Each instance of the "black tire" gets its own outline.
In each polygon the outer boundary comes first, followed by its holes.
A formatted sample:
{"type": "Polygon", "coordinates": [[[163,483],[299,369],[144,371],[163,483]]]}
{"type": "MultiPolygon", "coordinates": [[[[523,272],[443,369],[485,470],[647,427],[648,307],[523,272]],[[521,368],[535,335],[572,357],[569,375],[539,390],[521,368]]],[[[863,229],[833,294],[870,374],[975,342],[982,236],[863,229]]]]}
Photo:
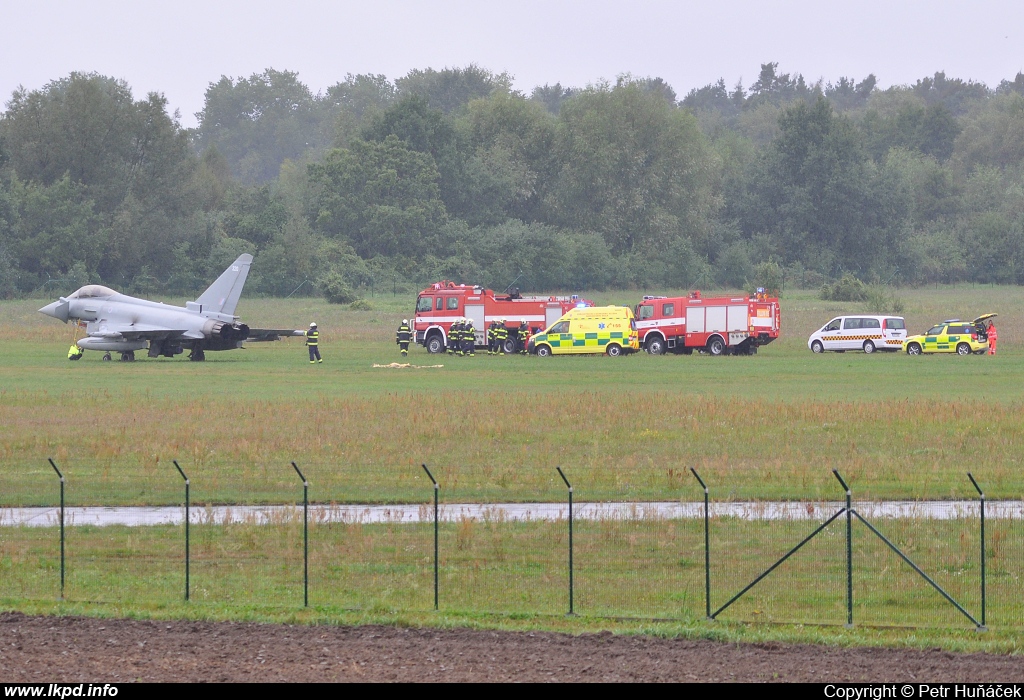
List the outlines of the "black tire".
{"type": "Polygon", "coordinates": [[[663,355],[666,351],[666,344],[663,338],[659,335],[656,335],[647,340],[646,347],[647,352],[652,355],[663,355]]]}
{"type": "Polygon", "coordinates": [[[972,352],[969,343],[959,343],[956,347],[956,351],[958,355],[963,356],[969,356],[972,352]]]}
{"type": "Polygon", "coordinates": [[[127,351],[121,353],[120,360],[124,362],[135,362],[134,351],[127,351]]]}
{"type": "Polygon", "coordinates": [[[908,355],[912,355],[916,356],[922,354],[922,350],[921,346],[917,343],[912,343],[907,346],[906,352],[908,355]]]}
{"type": "Polygon", "coordinates": [[[708,341],[707,348],[708,353],[714,356],[720,356],[725,354],[726,348],[724,341],[719,337],[714,337],[708,341]]]}
{"type": "Polygon", "coordinates": [[[426,342],[426,348],[429,354],[442,354],[445,350],[445,345],[441,336],[435,333],[428,338],[426,342]]]}
{"type": "Polygon", "coordinates": [[[113,361],[112,360],[112,358],[109,352],[108,352],[103,355],[102,360],[102,361],[107,362],[113,361]]]}
{"type": "Polygon", "coordinates": [[[547,345],[541,345],[537,346],[535,351],[537,356],[542,357],[549,357],[552,353],[551,348],[547,345]]]}
{"type": "Polygon", "coordinates": [[[205,353],[203,349],[196,348],[190,353],[189,357],[190,361],[195,362],[200,362],[205,361],[205,353]]]}
{"type": "Polygon", "coordinates": [[[614,343],[609,343],[606,348],[606,354],[610,357],[618,357],[623,355],[622,347],[614,343]]]}
{"type": "Polygon", "coordinates": [[[871,340],[866,340],[863,345],[863,351],[867,354],[871,354],[875,352],[876,348],[874,344],[871,340]]]}
{"type": "Polygon", "coordinates": [[[518,349],[518,342],[514,339],[509,338],[502,342],[502,348],[505,354],[515,354],[518,349]]]}

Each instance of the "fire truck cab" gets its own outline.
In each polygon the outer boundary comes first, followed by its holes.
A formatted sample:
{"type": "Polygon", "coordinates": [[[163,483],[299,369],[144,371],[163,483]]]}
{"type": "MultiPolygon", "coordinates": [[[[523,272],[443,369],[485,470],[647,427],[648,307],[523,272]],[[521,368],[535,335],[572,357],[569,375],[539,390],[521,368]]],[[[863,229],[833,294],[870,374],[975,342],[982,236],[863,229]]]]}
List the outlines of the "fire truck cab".
{"type": "Polygon", "coordinates": [[[647,296],[637,305],[635,314],[641,347],[651,354],[660,355],[668,352],[691,354],[694,349],[713,355],[736,354],[756,354],[758,347],[768,344],[778,337],[780,326],[780,312],[778,298],[769,296],[760,288],[755,295],[705,298],[700,291],[694,291],[685,297],[669,297],[647,296]]]}
{"type": "Polygon", "coordinates": [[[546,296],[522,296],[517,288],[505,293],[497,293],[479,286],[459,284],[446,280],[431,285],[418,295],[414,319],[415,341],[433,354],[444,352],[451,324],[459,319],[467,318],[473,321],[476,347],[487,346],[487,328],[492,321],[502,321],[509,332],[504,344],[504,351],[510,354],[520,351],[518,329],[524,321],[531,333],[538,333],[556,321],[571,308],[593,306],[592,302],[581,299],[576,295],[566,297],[546,296]]]}

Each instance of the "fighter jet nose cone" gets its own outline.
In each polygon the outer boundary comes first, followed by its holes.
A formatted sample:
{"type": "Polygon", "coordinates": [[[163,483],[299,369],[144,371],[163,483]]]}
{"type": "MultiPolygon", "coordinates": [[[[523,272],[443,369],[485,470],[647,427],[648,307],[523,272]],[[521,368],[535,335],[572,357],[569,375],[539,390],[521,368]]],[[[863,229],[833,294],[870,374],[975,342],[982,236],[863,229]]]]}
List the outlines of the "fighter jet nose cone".
{"type": "Polygon", "coordinates": [[[69,303],[65,301],[57,301],[40,308],[39,312],[58,319],[67,324],[69,317],[69,303]]]}

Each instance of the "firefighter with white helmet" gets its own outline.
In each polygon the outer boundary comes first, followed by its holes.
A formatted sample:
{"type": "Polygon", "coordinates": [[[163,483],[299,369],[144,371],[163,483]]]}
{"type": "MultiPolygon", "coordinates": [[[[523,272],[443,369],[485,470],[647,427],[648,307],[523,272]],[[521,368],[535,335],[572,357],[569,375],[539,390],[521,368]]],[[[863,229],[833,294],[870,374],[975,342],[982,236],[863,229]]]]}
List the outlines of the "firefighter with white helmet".
{"type": "Polygon", "coordinates": [[[318,363],[322,363],[322,359],[318,348],[319,334],[318,328],[316,322],[310,322],[309,329],[306,333],[306,339],[305,344],[308,348],[309,354],[309,360],[311,364],[318,363]]]}
{"type": "Polygon", "coordinates": [[[398,344],[400,348],[401,354],[405,358],[408,354],[408,350],[412,337],[412,331],[408,319],[403,319],[399,328],[396,334],[396,344],[398,344]]]}

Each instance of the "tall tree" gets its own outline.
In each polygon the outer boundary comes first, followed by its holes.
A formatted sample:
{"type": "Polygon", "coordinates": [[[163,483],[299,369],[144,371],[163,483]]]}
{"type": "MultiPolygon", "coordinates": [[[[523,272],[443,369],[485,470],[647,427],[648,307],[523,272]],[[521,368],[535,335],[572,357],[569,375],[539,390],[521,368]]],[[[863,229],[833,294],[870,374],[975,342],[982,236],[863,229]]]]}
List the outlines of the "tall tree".
{"type": "Polygon", "coordinates": [[[215,146],[227,161],[235,177],[245,183],[265,183],[277,176],[281,163],[286,159],[297,159],[308,151],[322,150],[329,145],[320,124],[323,114],[309,88],[298,79],[298,74],[290,71],[278,71],[271,68],[247,78],[234,79],[224,76],[207,88],[203,110],[197,114],[199,125],[195,133],[196,143],[200,150],[215,146]]]}
{"type": "Polygon", "coordinates": [[[577,230],[599,231],[614,253],[654,250],[679,236],[695,236],[720,206],[716,193],[719,165],[691,114],[677,108],[644,85],[635,82],[589,88],[563,106],[559,115],[557,153],[562,165],[546,205],[551,222],[577,230]]]}

